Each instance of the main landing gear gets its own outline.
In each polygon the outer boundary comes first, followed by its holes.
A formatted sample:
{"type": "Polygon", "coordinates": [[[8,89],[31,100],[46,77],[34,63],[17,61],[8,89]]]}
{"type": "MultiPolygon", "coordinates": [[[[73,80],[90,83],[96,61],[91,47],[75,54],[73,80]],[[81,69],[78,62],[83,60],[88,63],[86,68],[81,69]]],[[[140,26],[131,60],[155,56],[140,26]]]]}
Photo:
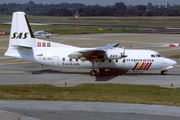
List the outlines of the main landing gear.
{"type": "Polygon", "coordinates": [[[91,70],[90,73],[91,76],[96,76],[97,75],[97,71],[95,70],[91,70]]]}
{"type": "Polygon", "coordinates": [[[94,61],[92,61],[92,66],[93,70],[90,71],[90,75],[92,76],[96,76],[97,75],[97,71],[95,70],[94,69],[94,61]]]}
{"type": "MultiPolygon", "coordinates": [[[[94,61],[92,61],[92,70],[90,71],[90,75],[93,76],[97,76],[97,72],[94,68],[94,61]]],[[[100,74],[101,73],[105,72],[105,69],[99,69],[100,74]]],[[[102,61],[101,60],[98,66],[98,69],[100,65],[102,61]]]]}
{"type": "MultiPolygon", "coordinates": [[[[97,76],[97,71],[95,70],[91,70],[90,73],[91,76],[97,76]]],[[[100,74],[101,73],[104,73],[105,71],[105,69],[99,69],[100,74]]]]}

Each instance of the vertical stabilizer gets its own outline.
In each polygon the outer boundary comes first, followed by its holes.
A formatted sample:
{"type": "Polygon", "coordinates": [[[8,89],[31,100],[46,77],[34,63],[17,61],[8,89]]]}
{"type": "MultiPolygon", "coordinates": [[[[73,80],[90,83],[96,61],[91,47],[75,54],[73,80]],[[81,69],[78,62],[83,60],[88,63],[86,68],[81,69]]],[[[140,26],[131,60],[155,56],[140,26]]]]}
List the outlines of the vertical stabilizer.
{"type": "Polygon", "coordinates": [[[9,47],[32,47],[30,48],[34,47],[35,43],[35,38],[33,34],[28,21],[24,12],[15,12],[14,14],[13,12],[12,20],[11,31],[10,36],[9,47]]]}

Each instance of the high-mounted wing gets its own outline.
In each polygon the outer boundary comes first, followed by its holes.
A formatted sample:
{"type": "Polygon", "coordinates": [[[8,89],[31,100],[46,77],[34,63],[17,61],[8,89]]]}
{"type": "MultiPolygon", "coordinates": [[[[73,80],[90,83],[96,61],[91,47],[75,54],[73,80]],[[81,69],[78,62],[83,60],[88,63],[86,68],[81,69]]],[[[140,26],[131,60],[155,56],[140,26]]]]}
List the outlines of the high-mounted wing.
{"type": "Polygon", "coordinates": [[[73,59],[90,60],[88,61],[97,60],[112,59],[118,59],[122,58],[122,53],[123,55],[122,49],[116,48],[119,44],[120,43],[111,43],[113,44],[108,44],[104,46],[95,48],[91,48],[87,49],[74,52],[68,55],[68,57],[72,58],[73,59]]]}
{"type": "Polygon", "coordinates": [[[105,46],[102,47],[109,47],[107,48],[116,47],[120,44],[118,43],[111,43],[113,44],[108,44],[105,46]]]}

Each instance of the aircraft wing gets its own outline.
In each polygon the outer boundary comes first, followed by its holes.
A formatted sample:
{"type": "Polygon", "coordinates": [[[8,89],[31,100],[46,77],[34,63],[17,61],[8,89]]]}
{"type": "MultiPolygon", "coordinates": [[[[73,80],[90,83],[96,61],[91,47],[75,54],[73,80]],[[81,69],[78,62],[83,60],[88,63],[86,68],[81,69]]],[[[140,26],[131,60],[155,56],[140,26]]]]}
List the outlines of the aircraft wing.
{"type": "MultiPolygon", "coordinates": [[[[107,48],[116,47],[120,44],[118,43],[111,43],[113,44],[108,44],[102,47],[109,47],[107,48]]],[[[101,47],[100,46],[100,48],[101,48],[101,47]]]]}
{"type": "Polygon", "coordinates": [[[96,49],[90,49],[78,51],[81,53],[86,54],[90,54],[94,53],[95,54],[99,54],[103,53],[107,50],[111,49],[118,46],[120,44],[118,43],[111,43],[113,44],[108,44],[104,46],[95,48],[96,49]]]}
{"type": "Polygon", "coordinates": [[[120,44],[118,43],[111,43],[113,44],[108,44],[104,46],[91,49],[87,49],[74,52],[68,55],[70,58],[78,59],[89,60],[89,61],[94,60],[101,60],[107,57],[106,52],[110,49],[112,49],[118,46],[120,44]]]}

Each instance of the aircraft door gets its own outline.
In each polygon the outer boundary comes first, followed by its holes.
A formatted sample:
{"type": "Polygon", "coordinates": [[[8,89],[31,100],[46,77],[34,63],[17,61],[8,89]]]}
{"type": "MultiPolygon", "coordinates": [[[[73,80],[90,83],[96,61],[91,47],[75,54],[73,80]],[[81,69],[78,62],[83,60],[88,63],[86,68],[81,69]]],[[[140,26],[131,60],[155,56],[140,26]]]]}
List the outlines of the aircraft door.
{"type": "Polygon", "coordinates": [[[59,65],[59,56],[53,56],[52,59],[52,64],[56,66],[59,65]]]}

